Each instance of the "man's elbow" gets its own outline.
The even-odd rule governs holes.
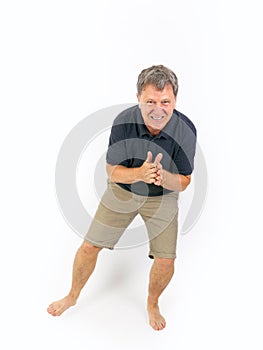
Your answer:
[[[110,164],[107,163],[106,165],[106,169],[107,175],[109,180],[112,181],[112,176],[114,169],[116,166],[114,166]]]
[[[191,175],[186,176],[182,175],[181,176],[181,191],[183,191],[187,188],[191,181]]]

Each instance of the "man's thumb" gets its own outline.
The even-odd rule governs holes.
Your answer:
[[[147,155],[146,162],[149,163],[153,162],[152,161],[152,154],[149,150],[147,153]]]
[[[157,154],[157,155],[154,162],[155,165],[159,164],[161,162],[163,155],[164,154],[161,153]]]

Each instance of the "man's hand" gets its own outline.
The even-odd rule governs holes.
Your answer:
[[[142,166],[138,168],[138,176],[139,180],[144,182],[148,184],[151,184],[155,182],[156,172],[156,167],[154,163],[152,163],[152,153],[149,151],[148,151],[146,160],[145,161]]]
[[[146,160],[143,164],[139,169],[139,174],[138,174],[141,181],[143,181],[148,184],[154,184],[158,186],[161,186],[163,182],[163,168],[160,162],[163,156],[160,152],[156,157],[153,163],[152,160],[152,152],[148,151]]]

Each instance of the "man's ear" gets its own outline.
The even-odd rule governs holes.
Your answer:
[[[176,95],[174,102],[174,106],[176,107],[177,100],[177,96]]]

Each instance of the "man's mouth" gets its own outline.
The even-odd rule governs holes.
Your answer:
[[[154,120],[161,120],[166,116],[158,116],[150,115],[150,118]]]

